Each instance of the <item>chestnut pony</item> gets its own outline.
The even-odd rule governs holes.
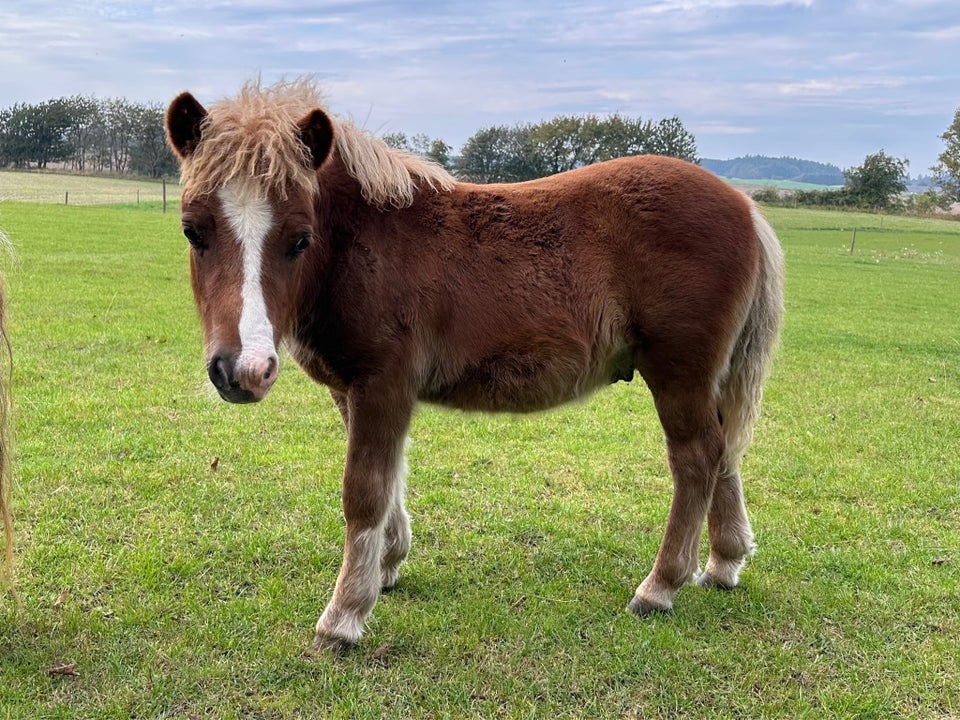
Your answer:
[[[669,518],[656,561],[628,606],[639,615],[670,609],[677,589],[698,576],[698,543],[707,517],[711,552],[699,584],[731,589],[754,546],[738,469],[759,412],[761,389],[781,323],[783,271],[779,240],[748,198],[698,166],[655,155],[624,158],[521,184],[478,185],[458,182],[441,167],[388,146],[323,110],[316,85],[307,78],[266,87],[249,82],[236,97],[205,108],[188,92],[174,99],[165,115],[169,142],[182,164],[182,229],[191,247],[191,280],[206,343],[208,376],[224,400],[237,403],[261,401],[278,377],[280,343],[311,378],[329,387],[348,430],[342,497],[347,533],[342,566],[332,597],[316,624],[315,648],[357,643],[381,590],[393,586],[412,539],[405,505],[405,442],[415,404],[421,400],[467,410],[531,412],[581,398],[602,386],[640,374],[649,387],[664,431],[675,488]]]

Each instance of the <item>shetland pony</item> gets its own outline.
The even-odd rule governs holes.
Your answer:
[[[206,342],[208,377],[224,400],[237,403],[261,401],[278,377],[280,343],[311,378],[329,387],[349,434],[341,497],[347,532],[342,566],[331,599],[317,622],[314,648],[343,647],[357,642],[381,590],[393,586],[412,539],[405,504],[405,440],[417,401],[479,411],[531,412],[584,397],[600,387],[640,374],[652,394],[666,440],[675,491],[660,551],[628,606],[640,616],[670,609],[677,589],[698,576],[698,542],[706,516],[711,550],[698,584],[732,589],[754,545],[738,471],[758,416],[761,388],[781,324],[783,269],[779,240],[749,199],[696,165],[665,157],[631,156],[520,184],[477,185],[458,181],[437,165],[394,149],[327,113],[310,79],[265,86],[249,82],[237,96],[205,108],[188,92],[174,98],[166,114],[167,139],[182,165],[182,230],[189,244],[192,286]]]

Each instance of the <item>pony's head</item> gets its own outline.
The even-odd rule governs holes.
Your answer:
[[[321,108],[321,93],[310,78],[263,87],[257,81],[246,84],[236,98],[223,100],[206,109],[188,92],[174,99],[165,115],[168,141],[181,163],[183,230],[191,246],[191,279],[206,342],[209,377],[223,398],[232,402],[260,401],[274,383],[278,370],[277,346],[291,324],[306,256],[325,257],[317,227],[318,171],[334,151],[362,201],[381,209],[410,207],[419,189],[451,190],[456,182],[444,168],[410,153],[395,150],[347,122],[335,122]]]
[[[279,370],[277,347],[291,321],[300,268],[315,239],[316,172],[329,155],[334,141],[333,123],[326,113],[317,107],[320,97],[311,81],[300,81],[263,88],[257,83],[248,83],[238,97],[204,108],[189,92],[174,98],[165,116],[168,141],[181,163],[183,190],[181,213],[183,232],[190,246],[191,281],[206,343],[208,375],[223,399],[238,403],[260,401],[272,386]]]

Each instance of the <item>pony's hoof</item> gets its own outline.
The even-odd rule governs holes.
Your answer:
[[[730,591],[737,587],[740,577],[740,572],[744,565],[744,559],[727,560],[711,557],[704,572],[697,579],[697,583],[700,587]]]
[[[385,569],[381,571],[381,592],[388,592],[393,590],[397,585],[399,578],[399,573],[398,569],[390,570]]]
[[[737,582],[730,583],[707,573],[702,573],[697,580],[697,585],[702,588],[709,589],[713,589],[723,591],[731,591],[735,589],[737,585]]]
[[[672,610],[672,605],[663,606],[652,602],[639,596],[635,596],[626,607],[629,611],[642,618],[648,617],[655,614],[669,614]]]
[[[327,654],[342,655],[354,648],[356,644],[342,637],[332,636],[317,632],[311,645],[309,653],[314,655],[321,654]]]

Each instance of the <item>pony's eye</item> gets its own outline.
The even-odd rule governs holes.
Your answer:
[[[304,232],[297,235],[297,240],[291,251],[291,255],[297,256],[301,254],[309,247],[311,239],[311,232]]]
[[[197,250],[201,250],[205,248],[205,244],[198,230],[193,225],[185,224],[183,226],[183,233],[191,246]]]

